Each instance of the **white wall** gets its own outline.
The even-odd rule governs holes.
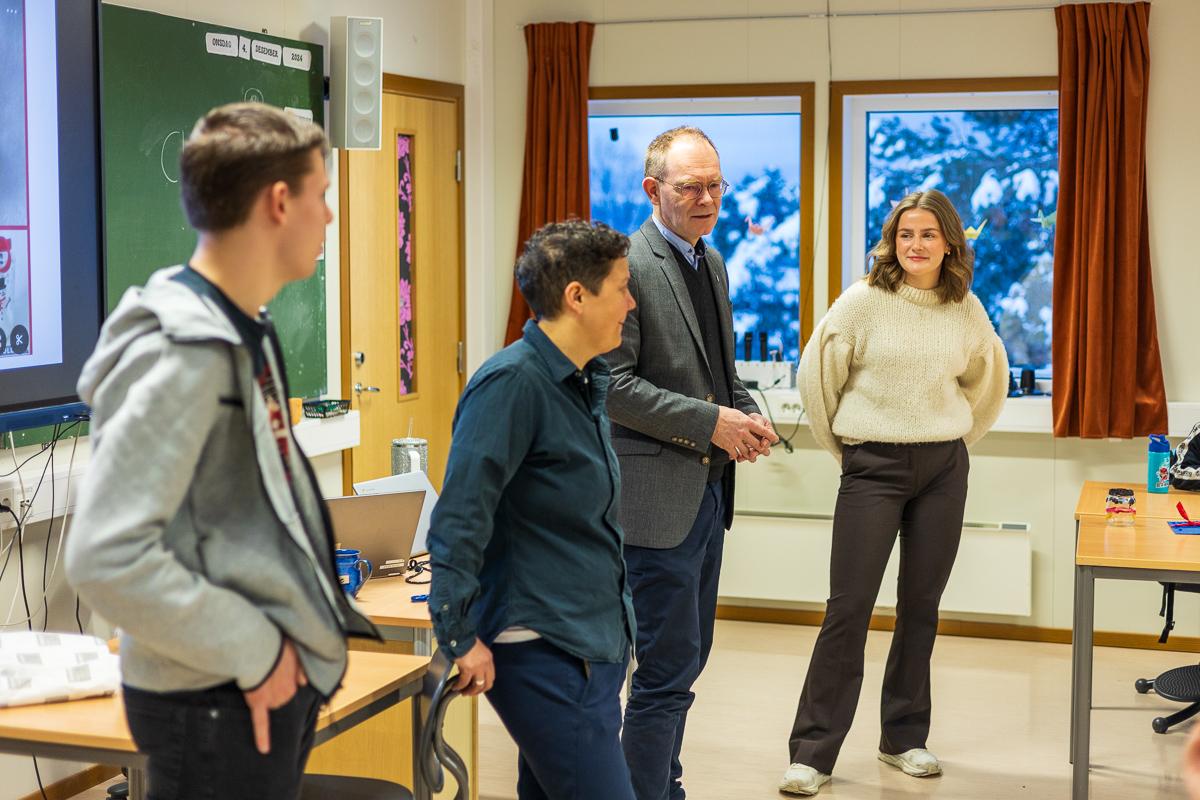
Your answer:
[[[328,47],[329,17],[336,15],[381,17],[384,21],[384,72],[462,84],[465,69],[464,48],[465,6],[462,0],[251,0],[117,0],[114,4],[311,42]]]
[[[1189,0],[1154,0],[1150,16],[1151,68],[1149,115],[1147,126],[1147,185],[1152,258],[1159,335],[1167,394],[1171,400],[1200,399],[1200,373],[1195,368],[1195,312],[1191,301],[1200,296],[1200,270],[1196,269],[1190,233],[1195,228],[1197,211],[1195,184],[1200,177],[1200,150],[1196,149],[1194,132],[1200,128],[1200,104],[1196,103],[1195,81],[1200,72],[1200,52],[1193,36],[1200,28],[1200,4]]]
[[[1044,0],[1045,9],[899,16],[895,11],[1028,6],[1031,0],[832,0],[833,13],[882,12],[872,17],[751,19],[763,15],[824,14],[825,0],[697,0],[684,6],[670,0],[494,0],[494,45],[495,281],[508,288],[516,233],[523,153],[527,55],[520,26],[529,22],[587,20],[598,23],[592,52],[591,85],[616,85],[813,81],[816,85],[816,178],[815,316],[818,320],[826,308],[827,219],[825,173],[828,81],[1056,75],[1057,38],[1052,0]],[[1189,247],[1196,208],[1193,183],[1200,175],[1200,151],[1194,145],[1200,110],[1193,93],[1200,57],[1192,36],[1200,27],[1200,4],[1190,0],[1154,0],[1150,17],[1152,70],[1148,133],[1148,188],[1158,324],[1169,400],[1200,401],[1200,370],[1194,369],[1194,301],[1200,294],[1200,275]],[[992,621],[1069,629],[1071,621],[1073,545],[1072,514],[1080,480],[1144,480],[1145,443],[1056,440],[1047,435],[993,433],[975,447],[967,519],[1025,521],[1033,525],[1034,612],[1028,617],[1002,617]],[[764,463],[742,470],[739,478],[739,507],[829,513],[836,490],[837,468],[802,429],[794,456],[778,450]],[[1155,586],[1104,582],[1097,589],[1097,629],[1157,632],[1158,593]],[[1183,636],[1200,634],[1200,606],[1192,597],[1181,599],[1177,629]],[[726,558],[753,559],[766,570],[788,570],[769,554],[740,550],[735,528]],[[493,341],[499,343],[508,306],[507,291],[495,294]],[[704,16],[744,17],[736,20],[693,21]],[[645,20],[634,24],[603,25],[605,20]],[[655,22],[685,16],[691,21]]]

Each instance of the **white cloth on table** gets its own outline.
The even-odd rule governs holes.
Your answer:
[[[105,641],[94,636],[64,633],[20,631],[0,633],[0,707],[61,701],[113,694],[120,686],[119,656],[110,652]]]

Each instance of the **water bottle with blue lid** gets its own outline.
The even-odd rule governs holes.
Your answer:
[[[1171,447],[1166,435],[1150,434],[1148,452],[1147,491],[1154,493],[1168,493],[1170,486],[1170,461]]]

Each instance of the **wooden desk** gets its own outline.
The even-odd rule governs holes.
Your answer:
[[[429,584],[409,584],[401,576],[384,578],[372,578],[363,585],[356,599],[361,609],[381,631],[387,641],[412,641],[414,652],[419,655],[432,655],[432,625],[427,602],[412,602],[413,595],[428,594]],[[427,580],[429,572],[422,574],[422,580]]]
[[[137,752],[126,722],[122,699],[119,693],[110,697],[0,709],[0,752],[96,763],[115,763],[129,766],[131,797],[144,798],[146,757]],[[343,686],[319,714],[314,745],[320,744],[406,699],[419,693],[430,658],[422,656],[351,652]],[[415,786],[417,797],[428,797],[428,788]],[[414,712],[413,721],[414,731],[418,731],[422,721]],[[418,755],[413,752],[414,767]]]
[[[1134,526],[1107,525],[1102,517],[1086,516],[1078,520],[1075,563],[1075,603],[1073,619],[1072,653],[1073,657],[1072,693],[1071,758],[1073,766],[1072,799],[1079,800],[1088,797],[1094,618],[1094,585],[1097,578],[1107,579],[1176,582],[1200,582],[1200,536],[1174,534],[1163,519],[1143,515],[1140,508]]]
[[[1136,518],[1141,519],[1175,520],[1180,518],[1175,506],[1182,501],[1191,515],[1192,511],[1189,506],[1194,506],[1200,514],[1200,494],[1172,489],[1166,494],[1147,492],[1144,482],[1138,483],[1088,481],[1083,484],[1077,503],[1074,516],[1076,521],[1089,517],[1105,517],[1107,492],[1111,488],[1126,488],[1134,490]]]
[[[1086,481],[1082,486],[1074,513],[1076,541],[1078,547],[1080,532],[1080,522],[1085,519],[1104,520],[1106,516],[1107,496],[1109,488],[1127,488],[1134,492],[1135,518],[1140,521],[1160,521],[1180,519],[1174,504],[1183,501],[1186,507],[1193,503],[1200,512],[1200,497],[1194,493],[1171,490],[1167,493],[1151,493],[1146,490],[1145,482],[1101,481]],[[1071,733],[1072,742],[1075,737],[1074,722],[1077,716],[1077,709],[1072,705],[1071,717],[1072,721]],[[1074,587],[1074,608],[1079,607],[1078,586],[1077,582]],[[1073,686],[1079,682],[1079,676],[1073,673],[1072,680]],[[1072,745],[1070,762],[1074,763],[1074,749]]]

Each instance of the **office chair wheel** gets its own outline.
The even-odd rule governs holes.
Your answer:
[[[122,781],[107,787],[107,800],[124,800],[129,797],[129,789],[127,781]]]
[[[1146,694],[1154,688],[1154,679],[1149,679],[1140,678],[1135,681],[1135,689],[1138,694]]]
[[[1164,733],[1171,727],[1200,713],[1200,665],[1190,665],[1169,670],[1154,679],[1154,689],[1156,694],[1163,699],[1188,704],[1185,708],[1163,717],[1152,719],[1152,727],[1156,733]]]

